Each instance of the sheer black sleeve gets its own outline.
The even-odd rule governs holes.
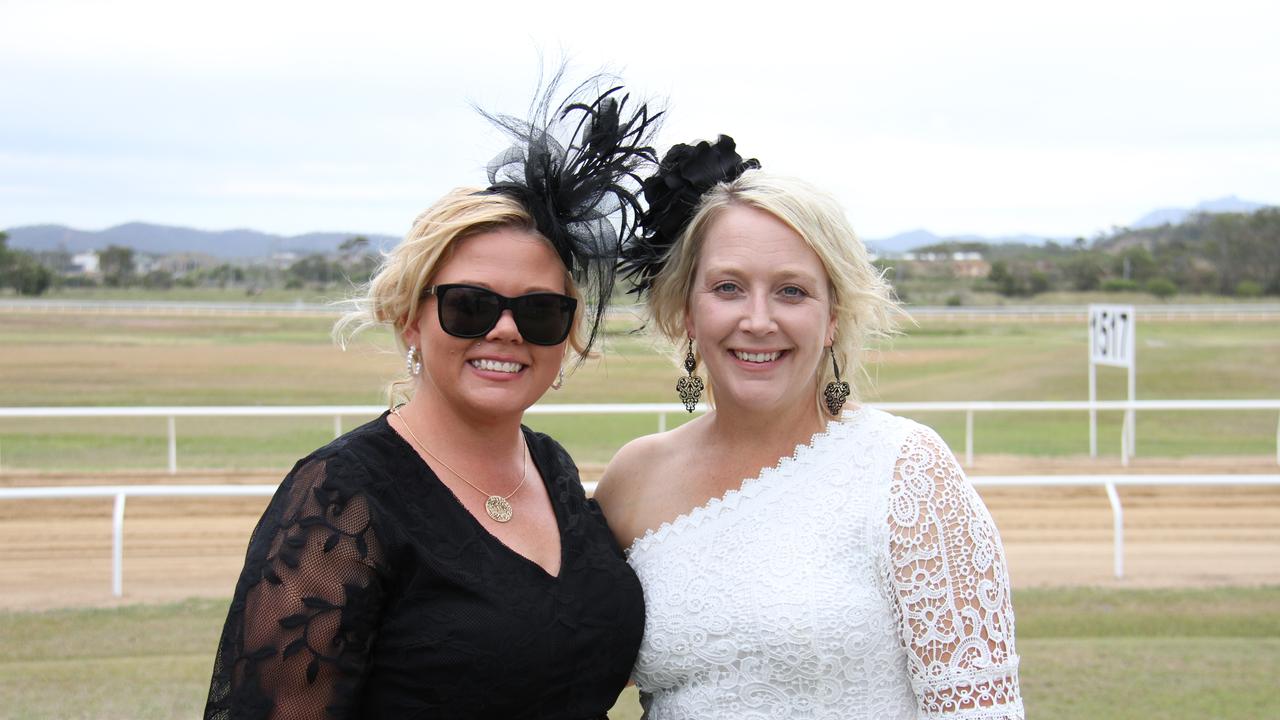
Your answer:
[[[254,532],[218,648],[205,715],[206,719],[255,718],[337,718],[350,716],[355,708],[381,613],[385,555],[376,530],[376,511],[365,491],[367,479],[363,468],[339,455],[303,460],[284,480]]]

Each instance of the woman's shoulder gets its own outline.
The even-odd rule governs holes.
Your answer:
[[[931,427],[913,419],[895,414],[867,405],[861,405],[855,409],[846,411],[842,419],[849,435],[880,446],[886,449],[901,451],[916,438],[936,439],[938,435]]]
[[[404,452],[394,432],[386,421],[386,412],[379,416],[339,436],[300,459],[290,475],[297,475],[302,469],[324,468],[323,476],[331,482],[340,482],[345,485],[357,484],[364,486],[376,483],[377,479],[389,475],[382,471],[404,460]]]
[[[672,466],[678,466],[691,443],[695,429],[695,421],[668,431],[643,436],[633,439],[620,448],[608,464],[596,490],[596,498],[607,498],[611,495],[625,495],[631,489],[653,485],[653,479],[668,475]]]
[[[577,467],[568,452],[561,443],[549,435],[522,425],[521,429],[532,453],[536,456],[548,459],[557,464]]]

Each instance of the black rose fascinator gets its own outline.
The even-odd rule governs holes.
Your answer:
[[[637,197],[644,173],[656,162],[656,152],[651,145],[661,115],[641,103],[632,108],[630,95],[600,75],[587,80],[557,102],[555,98],[564,69],[560,70],[535,100],[528,120],[479,111],[516,141],[488,165],[489,187],[485,192],[506,194],[519,201],[533,217],[537,230],[550,241],[586,297],[594,301],[587,347],[593,344],[614,286],[621,248],[635,234],[641,206]]]
[[[748,169],[756,169],[761,166],[757,159],[744,160],[737,152],[735,141],[727,135],[720,135],[714,144],[702,140],[695,145],[679,144],[672,147],[663,158],[656,173],[643,181],[643,194],[648,208],[640,218],[642,234],[624,247],[620,270],[633,286],[630,292],[642,295],[649,290],[654,278],[661,270],[673,245],[692,218],[703,194],[719,183],[733,181]]]

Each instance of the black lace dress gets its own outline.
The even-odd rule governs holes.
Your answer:
[[[561,573],[554,577],[489,534],[387,422],[386,413],[300,461],[282,483],[251,538],[215,661],[205,718],[553,718],[571,720],[603,717],[627,681],[643,632],[644,613],[640,585],[623,558],[594,501],[586,500],[574,463],[553,439],[525,429],[526,443],[545,482],[560,529],[562,553]]]

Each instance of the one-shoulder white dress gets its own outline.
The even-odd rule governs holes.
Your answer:
[[[926,718],[1001,720],[1023,717],[1009,580],[1001,541],[987,509],[943,441],[931,428],[864,406],[848,413],[776,466],[635,541],[626,553],[644,588],[646,611],[644,637],[633,674],[648,720]]]

